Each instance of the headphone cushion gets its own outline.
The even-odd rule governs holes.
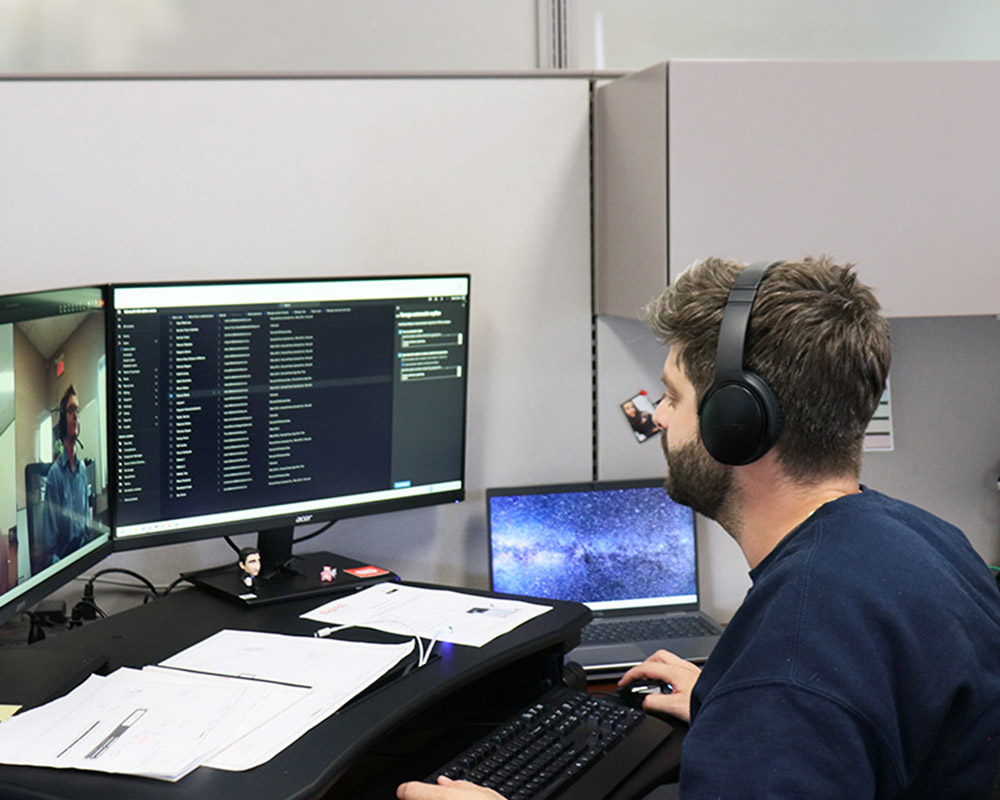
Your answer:
[[[744,371],[740,377],[714,383],[705,394],[699,405],[700,429],[702,441],[710,455],[719,462],[730,465],[745,465],[761,457],[776,441],[781,425],[781,408],[767,384],[755,374]]]

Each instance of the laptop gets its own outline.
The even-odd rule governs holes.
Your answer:
[[[486,495],[489,539],[491,589],[501,593],[575,601],[588,605],[595,617],[583,630],[581,643],[566,658],[581,665],[591,679],[616,677],[662,647],[696,663],[706,660],[723,629],[699,608],[697,547],[693,510],[672,501],[664,490],[662,479],[636,480],[487,489]],[[669,633],[645,631],[649,626],[680,628]]]

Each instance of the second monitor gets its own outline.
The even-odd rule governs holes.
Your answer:
[[[117,482],[115,548],[125,549],[254,531],[267,533],[259,541],[265,562],[279,563],[289,558],[294,525],[463,499],[469,279],[468,275],[113,286],[114,347],[113,436]]]
[[[109,551],[106,399],[107,393],[105,295],[103,287],[95,286],[0,296],[0,534],[0,623],[16,616],[102,559]]]

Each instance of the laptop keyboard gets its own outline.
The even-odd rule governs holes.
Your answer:
[[[439,775],[468,780],[496,790],[511,800],[544,800],[561,796],[580,800],[601,799],[671,734],[672,728],[667,723],[608,698],[592,696],[582,691],[557,686],[426,779],[435,783]]]
[[[598,644],[621,643],[648,640],[694,637],[715,635],[719,631],[710,621],[697,614],[680,614],[667,617],[638,620],[603,620],[591,622],[581,630],[581,644]]]

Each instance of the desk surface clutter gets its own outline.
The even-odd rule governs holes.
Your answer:
[[[336,796],[363,797],[372,773],[388,781],[397,779],[381,768],[367,774],[369,753],[389,738],[403,741],[414,728],[491,721],[496,724],[560,680],[563,653],[574,645],[591,612],[580,604],[546,600],[517,627],[477,647],[449,643],[446,631],[425,667],[415,668],[414,636],[375,630],[355,622],[325,639],[315,638],[318,622],[299,617],[318,608],[316,598],[248,609],[203,591],[187,590],[22,649],[27,659],[14,658],[0,668],[1,701],[35,706],[65,690],[75,672],[81,677],[98,663],[109,677],[92,677],[79,689],[78,702],[61,699],[63,725],[28,727],[51,759],[62,754],[77,770],[0,765],[0,798],[140,795],[149,798],[179,796],[279,798],[321,797],[336,784]],[[254,731],[254,713],[282,718],[280,708],[312,703],[309,713],[285,711],[288,730],[240,739],[244,746],[205,763],[190,745],[154,767],[130,764],[130,770],[167,780],[94,771],[106,760],[122,759],[130,729],[140,729],[163,693],[176,696],[170,713],[181,718],[183,708],[201,707],[201,713],[184,720],[190,732],[199,717],[226,717],[225,709],[244,709],[226,720],[227,736]],[[419,777],[444,762],[439,750],[423,754],[419,745],[396,759],[400,779]],[[311,659],[315,674],[333,673],[334,681],[314,679],[328,688],[305,702],[294,675],[303,675]],[[505,603],[523,613],[521,599],[456,589],[477,599],[478,616]],[[18,669],[30,659],[58,665],[48,670]],[[291,717],[314,717],[302,730],[292,731]],[[271,683],[267,692],[253,686],[262,677]],[[401,590],[440,588],[398,583]],[[231,688],[220,692],[212,681],[224,681]],[[260,664],[246,671],[252,652]],[[322,661],[326,656],[340,661],[340,667]],[[236,678],[236,670],[253,673]]]

